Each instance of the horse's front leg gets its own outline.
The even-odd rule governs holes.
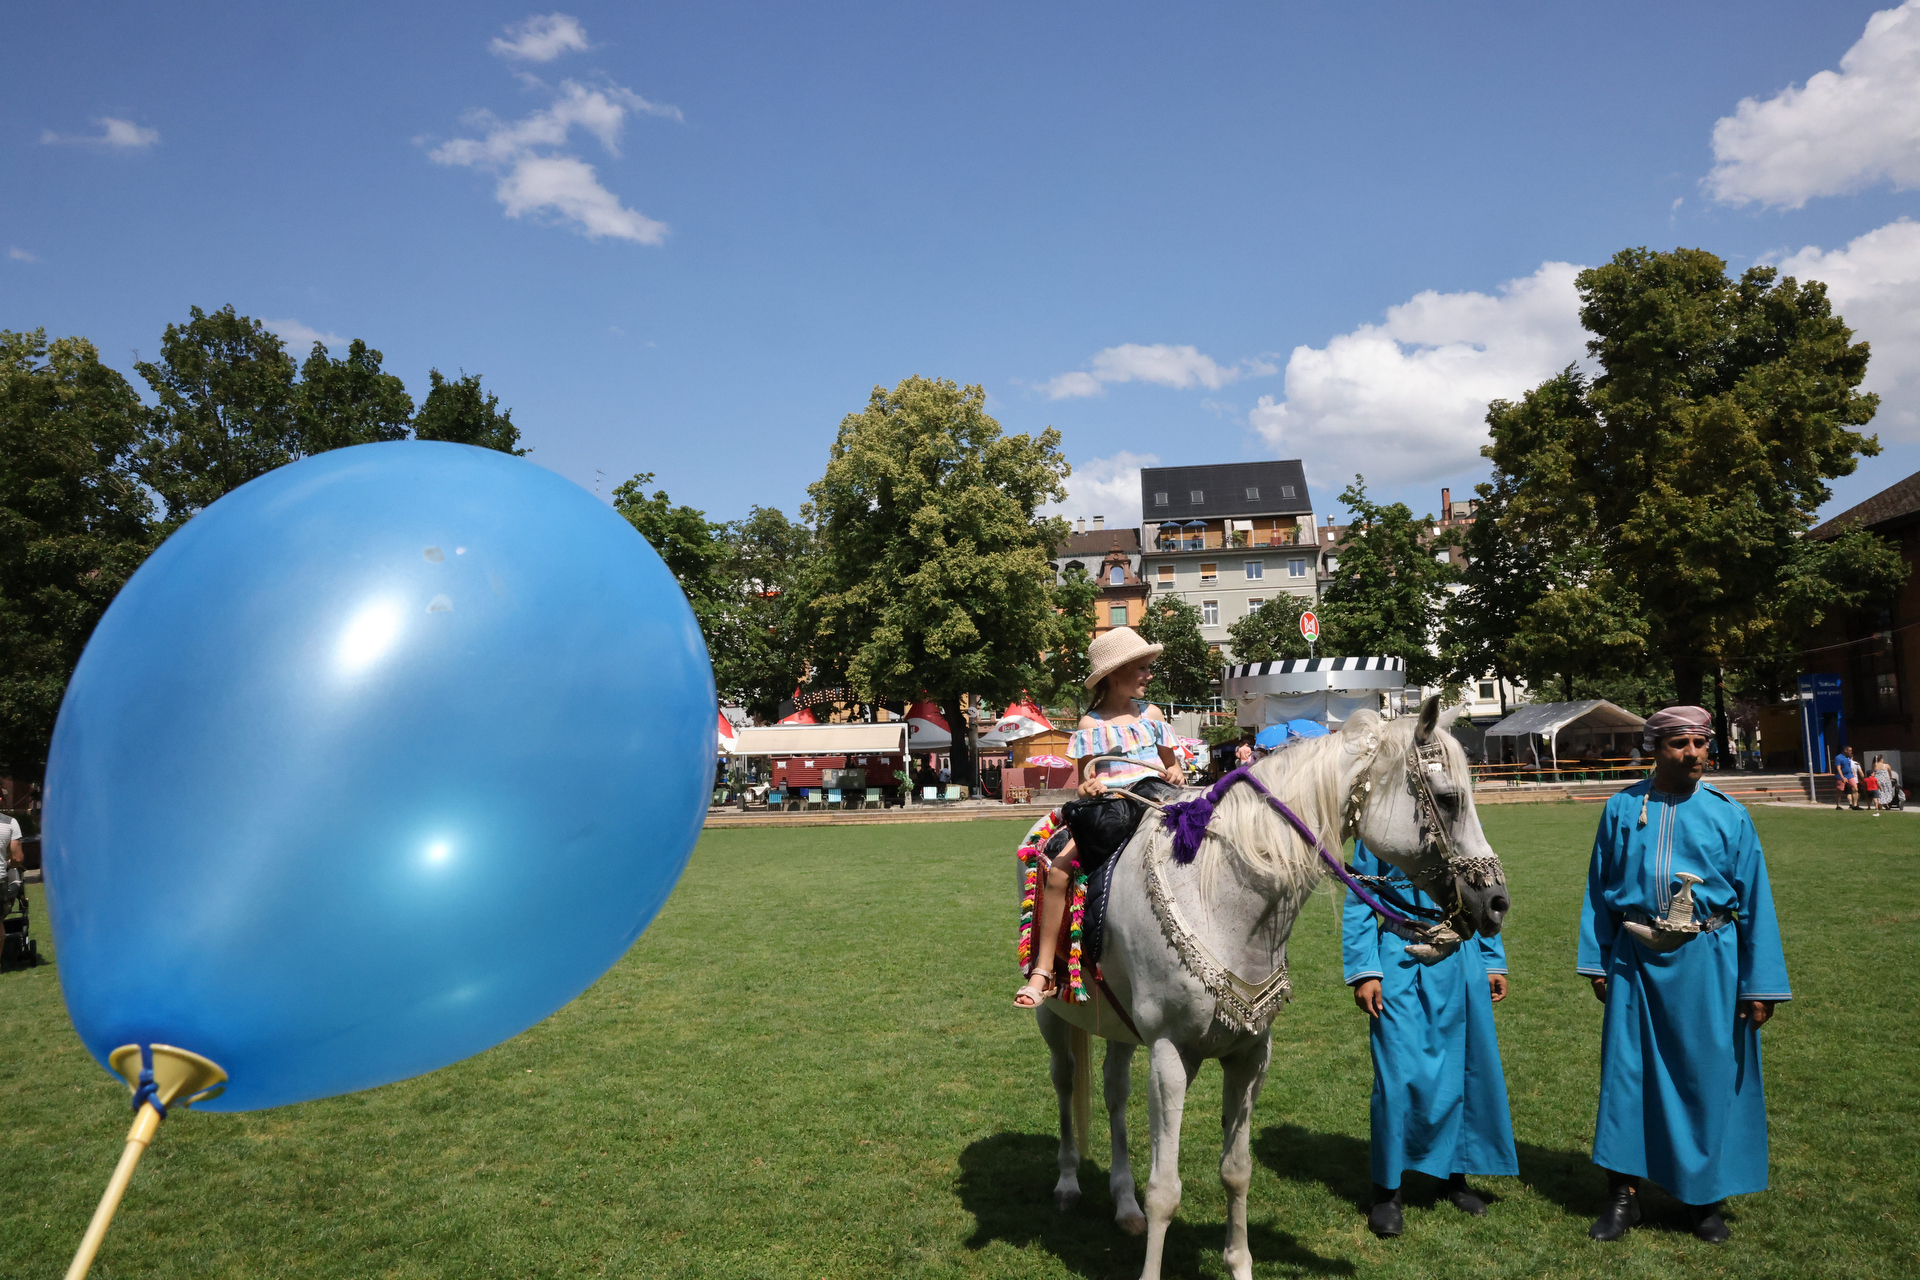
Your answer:
[[[1130,1064],[1136,1046],[1110,1040],[1104,1063],[1104,1099],[1109,1116],[1111,1143],[1110,1187],[1116,1211],[1115,1222],[1130,1235],[1140,1235],[1146,1230],[1147,1223],[1137,1201],[1128,1148],[1127,1109],[1130,1093]]]
[[[1042,1004],[1037,1011],[1038,1026],[1050,1050],[1050,1076],[1058,1098],[1060,1133],[1058,1156],[1059,1175],[1054,1191],[1055,1208],[1063,1211],[1073,1208],[1082,1198],[1077,1172],[1081,1157],[1074,1138],[1072,1115],[1074,1069],[1075,1065],[1070,1043],[1073,1027]]]
[[[1151,1165],[1148,1183],[1146,1210],[1148,1237],[1142,1280],[1160,1280],[1165,1233],[1181,1201],[1181,1184],[1178,1167],[1181,1124],[1186,1093],[1202,1059],[1185,1055],[1169,1040],[1157,1040],[1149,1047],[1149,1119],[1151,1134]]]
[[[1220,1169],[1221,1181],[1228,1194],[1228,1236],[1222,1257],[1233,1280],[1252,1280],[1252,1262],[1248,1244],[1247,1205],[1251,1174],[1250,1123],[1269,1061],[1271,1043],[1270,1032],[1232,1055],[1223,1057],[1223,1142]]]

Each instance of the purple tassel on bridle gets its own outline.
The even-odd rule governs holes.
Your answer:
[[[1180,865],[1190,864],[1196,857],[1219,801],[1234,784],[1245,781],[1261,794],[1318,853],[1334,874],[1370,908],[1386,918],[1419,927],[1419,923],[1383,904],[1355,880],[1342,863],[1331,855],[1317,834],[1252,774],[1248,766],[1240,766],[1222,777],[1205,795],[1195,800],[1168,804],[1162,810],[1163,822],[1173,834],[1173,858]]]

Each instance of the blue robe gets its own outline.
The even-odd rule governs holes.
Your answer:
[[[1350,985],[1372,976],[1381,980],[1385,1011],[1371,1020],[1370,1042],[1375,1075],[1370,1106],[1372,1181],[1389,1189],[1400,1186],[1403,1170],[1414,1169],[1443,1179],[1453,1173],[1516,1175],[1518,1167],[1487,975],[1508,972],[1499,937],[1467,939],[1453,955],[1428,967],[1406,956],[1406,941],[1379,928],[1378,918],[1349,889],[1342,921],[1343,979]],[[1435,905],[1402,874],[1356,842],[1353,867],[1363,875],[1391,875],[1393,889],[1404,899],[1426,908]]]
[[[1582,914],[1577,972],[1608,979],[1594,1162],[1611,1171],[1650,1178],[1687,1204],[1702,1205],[1768,1188],[1768,1154],[1759,1029],[1736,1013],[1738,1001],[1789,1001],[1791,995],[1763,856],[1750,815],[1744,807],[1706,785],[1687,798],[1654,792],[1650,778],[1610,798],[1599,823]],[[1621,926],[1629,910],[1662,917],[1680,884],[1674,874],[1682,871],[1703,878],[1693,889],[1696,921],[1724,911],[1738,912],[1735,923],[1696,937],[1669,953],[1654,952]],[[1645,801],[1647,823],[1638,824]]]

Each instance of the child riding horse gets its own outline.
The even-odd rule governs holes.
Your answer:
[[[1088,649],[1091,671],[1085,685],[1094,691],[1094,705],[1079,721],[1067,753],[1080,762],[1079,798],[1060,810],[1066,829],[1053,837],[1043,855],[1050,860],[1038,924],[1034,967],[1015,997],[1016,1007],[1032,1008],[1057,990],[1054,968],[1057,940],[1074,873],[1093,874],[1130,839],[1146,808],[1117,793],[1129,791],[1164,803],[1184,780],[1171,729],[1157,707],[1142,701],[1151,677],[1151,663],[1164,646],[1148,643],[1129,627],[1118,627],[1098,637]],[[1121,756],[1125,759],[1096,760],[1103,756]]]

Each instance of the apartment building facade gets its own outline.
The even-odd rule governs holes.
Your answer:
[[[1144,614],[1148,589],[1139,572],[1141,549],[1140,531],[1135,528],[1107,528],[1104,516],[1095,516],[1090,529],[1085,518],[1080,519],[1064,545],[1057,549],[1052,565],[1057,579],[1076,564],[1099,584],[1099,594],[1095,604],[1095,636],[1115,627],[1138,625]]]
[[[1227,628],[1278,595],[1291,594],[1311,601],[1318,599],[1321,563],[1311,500],[1300,461],[1287,460],[1142,469],[1141,576],[1151,593],[1176,595],[1200,611],[1202,637],[1226,659],[1231,657]]]

